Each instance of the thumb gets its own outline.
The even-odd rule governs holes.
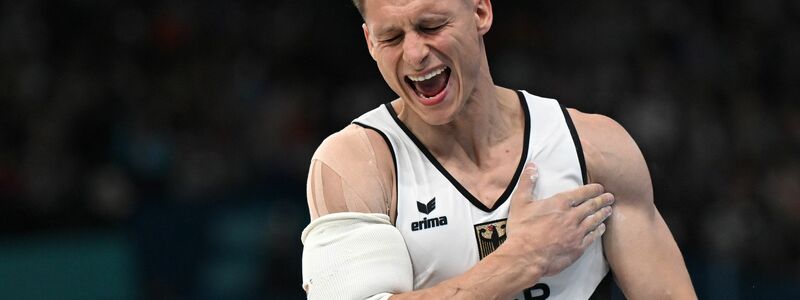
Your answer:
[[[517,190],[511,200],[511,210],[514,206],[518,206],[519,204],[515,205],[515,203],[525,204],[519,202],[535,200],[533,196],[533,192],[538,178],[538,169],[533,162],[528,162],[525,166],[520,176],[519,183],[517,187]]]

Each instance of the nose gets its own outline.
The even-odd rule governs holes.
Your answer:
[[[422,38],[417,33],[410,33],[412,34],[407,34],[403,40],[403,60],[416,70],[420,70],[424,69],[426,61],[430,52],[428,46]]]

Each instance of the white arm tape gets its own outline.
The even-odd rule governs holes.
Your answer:
[[[303,231],[301,239],[304,244],[302,261],[303,287],[306,291],[308,299],[332,299],[385,300],[393,294],[411,291],[413,287],[413,273],[411,261],[404,241],[399,231],[391,224],[386,214],[343,212],[323,216],[311,222]]]

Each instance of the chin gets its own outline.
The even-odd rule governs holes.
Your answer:
[[[456,93],[453,93],[455,90],[452,85],[448,85],[447,89],[443,93],[445,97],[444,97],[434,105],[429,105],[420,101],[419,97],[415,97],[412,94],[412,98],[407,102],[419,116],[426,123],[433,126],[440,125],[444,125],[452,122],[456,117],[460,109],[462,103]]]
[[[441,103],[435,107],[420,106],[418,105],[412,105],[414,112],[427,124],[433,126],[445,125],[453,121],[457,112],[456,105],[452,101],[452,99],[448,99],[445,103]]]

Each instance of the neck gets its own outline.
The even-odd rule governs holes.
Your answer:
[[[490,164],[490,149],[508,139],[518,130],[522,130],[524,122],[518,99],[515,92],[495,85],[486,71],[482,76],[485,80],[479,80],[474,89],[460,110],[449,123],[441,125],[429,125],[409,109],[400,112],[401,118],[411,130],[421,141],[437,158],[445,160],[452,158],[467,158],[479,167]]]

